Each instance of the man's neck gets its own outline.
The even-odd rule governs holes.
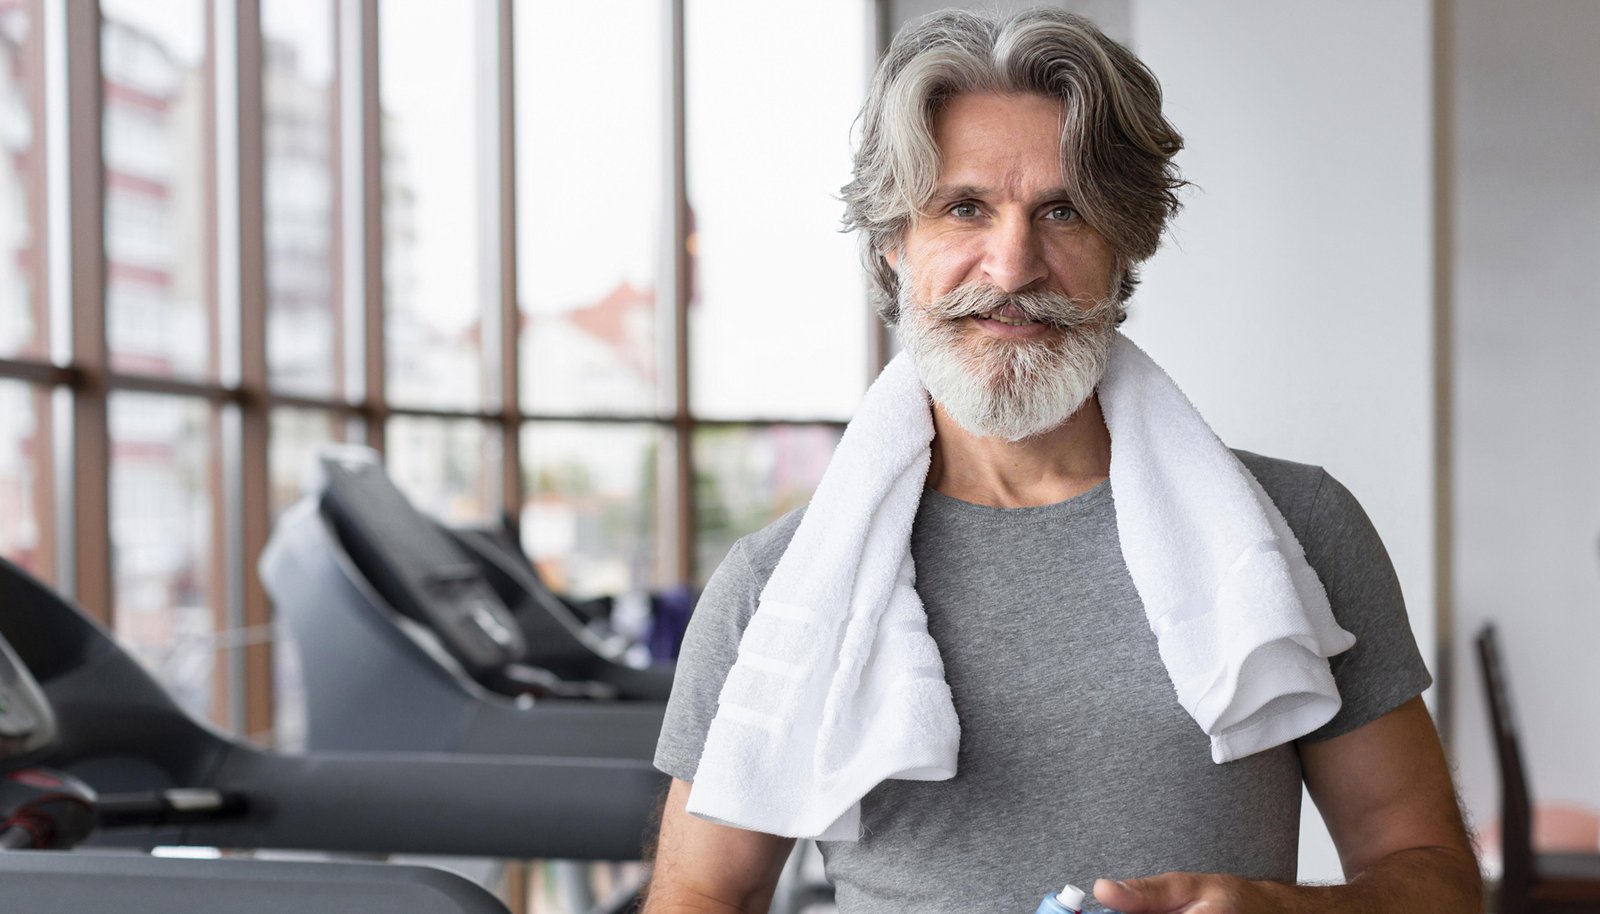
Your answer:
[[[1050,432],[1018,442],[975,436],[964,429],[934,403],[933,413],[935,433],[927,485],[945,495],[975,504],[1006,508],[1041,506],[1064,501],[1089,490],[1109,477],[1111,443],[1096,396],[1092,396],[1069,420]]]

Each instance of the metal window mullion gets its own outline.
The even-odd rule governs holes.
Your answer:
[[[380,89],[379,80],[379,0],[362,0],[347,7],[358,14],[352,33],[353,94],[355,118],[357,125],[355,185],[359,187],[359,203],[355,211],[359,230],[345,235],[359,257],[352,279],[358,293],[345,297],[346,305],[359,303],[361,318],[361,349],[362,381],[359,398],[368,418],[365,430],[367,444],[380,452],[384,451],[385,423],[389,412],[386,395],[384,345],[384,301],[382,194],[383,187]]]
[[[520,439],[521,417],[520,392],[520,319],[516,254],[516,175],[514,13],[512,0],[494,0],[497,137],[498,141],[494,185],[498,258],[495,285],[497,293],[499,413],[498,420],[501,466],[500,491],[501,509],[514,518],[520,512],[523,498]]]
[[[469,420],[484,424],[496,424],[502,419],[499,411],[460,409],[441,407],[411,406],[400,405],[386,408],[385,414],[388,418],[401,416],[414,418],[439,419],[448,421],[459,420]]]
[[[110,371],[104,373],[105,384],[111,389],[136,391],[170,396],[196,398],[215,403],[234,401],[242,397],[242,392],[234,386],[225,386],[214,382],[198,381],[162,375],[142,375]]]
[[[332,67],[328,92],[329,111],[327,143],[330,190],[328,267],[331,278],[328,288],[332,322],[333,386],[329,396],[342,402],[350,400],[351,329],[347,303],[345,248],[346,171],[343,144],[346,133],[344,122],[347,101],[344,92],[345,81],[342,76],[350,59],[344,46],[344,34],[348,29],[340,2],[331,2],[325,7],[331,28]]]
[[[231,285],[236,266],[233,247],[235,195],[223,185],[233,183],[232,142],[224,131],[236,117],[229,95],[233,80],[228,64],[233,58],[231,42],[221,35],[230,20],[227,5],[207,0],[202,11],[204,41],[202,107],[203,219],[205,227],[201,255],[207,351],[207,380],[221,389],[237,383],[237,360],[227,347],[238,331]],[[215,632],[224,633],[238,626],[240,611],[235,596],[239,555],[236,490],[229,484],[234,475],[238,456],[237,413],[226,400],[212,399],[207,409],[206,442],[207,462],[206,489],[209,494],[211,527],[207,597]],[[236,703],[242,689],[235,660],[229,653],[212,650],[212,722],[225,730],[235,730],[240,720]]]
[[[51,148],[49,185],[56,204],[49,246],[49,281],[53,315],[70,321],[57,338],[80,375],[69,404],[62,410],[62,425],[70,425],[71,434],[58,442],[56,467],[64,519],[58,550],[62,585],[88,614],[107,626],[112,625],[112,579],[109,503],[108,355],[105,310],[100,15],[96,0],[57,0],[47,21],[47,78],[54,86],[48,127]]]
[[[20,381],[33,384],[52,385],[72,384],[77,381],[78,373],[67,367],[26,359],[14,359],[0,358],[0,378]]]
[[[214,634],[221,636],[240,628],[241,607],[238,597],[238,569],[242,561],[239,546],[237,489],[229,481],[236,478],[239,461],[239,412],[229,403],[213,403],[208,407],[205,434],[207,453],[207,487],[211,495],[211,547],[206,557],[212,573],[208,576],[207,601],[211,607]],[[213,665],[211,682],[212,700],[211,721],[226,732],[240,732],[243,684],[239,663],[231,651],[213,649],[211,653]]]
[[[295,409],[318,410],[333,412],[348,417],[360,416],[361,412],[360,406],[349,402],[341,398],[336,398],[269,392],[267,396],[269,409],[284,407]]]
[[[516,166],[514,36],[514,14],[512,0],[494,0],[497,147],[495,178],[497,192],[491,195],[496,202],[498,255],[496,285],[499,398],[498,430],[500,437],[500,488],[501,508],[509,517],[519,517],[523,498],[520,439],[521,419],[520,392],[520,318],[516,256]],[[529,909],[529,862],[512,862],[507,865],[503,899],[512,914],[525,914]]]
[[[685,0],[668,0],[668,27],[669,109],[668,164],[671,192],[669,239],[671,281],[674,387],[674,477],[676,493],[676,570],[679,583],[692,583],[695,579],[695,540],[697,527],[694,504],[693,438],[694,420],[691,408],[689,327],[688,310],[690,297],[692,260],[688,245],[690,216],[687,184],[686,135]]]
[[[268,456],[270,426],[266,343],[267,323],[265,231],[263,52],[260,17],[262,0],[235,0],[233,20],[218,35],[218,45],[231,48],[231,122],[222,121],[229,138],[231,186],[218,191],[232,196],[232,225],[221,236],[229,238],[231,249],[225,260],[233,266],[224,297],[235,334],[224,342],[234,367],[238,396],[230,408],[238,418],[228,437],[233,454],[226,480],[230,488],[230,629],[260,629],[271,625],[271,608],[254,564],[270,536]],[[241,731],[255,739],[270,734],[274,722],[272,642],[266,641],[237,645],[234,700]]]

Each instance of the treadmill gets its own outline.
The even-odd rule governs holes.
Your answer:
[[[310,493],[281,516],[260,561],[261,578],[302,657],[310,749],[562,754],[571,751],[651,760],[672,681],[672,666],[632,667],[624,659],[626,647],[587,623],[581,608],[559,597],[542,581],[509,528],[451,531],[419,513],[388,478],[375,450],[336,445],[319,457]],[[795,911],[814,901],[832,901],[832,887],[812,881],[802,871],[815,845],[800,843],[788,863],[772,910]],[[693,601],[670,612],[679,638]],[[546,675],[560,680],[565,693],[538,688]]]
[[[46,914],[115,908],[126,914],[198,914],[222,909],[235,914],[275,914],[291,907],[301,914],[331,914],[375,908],[400,914],[505,914],[505,908],[483,888],[455,874],[425,867],[343,863],[319,864],[231,860],[206,861],[135,856],[128,854],[34,852],[26,848],[72,848],[96,827],[181,815],[240,815],[247,809],[245,798],[204,792],[163,792],[120,797],[99,795],[72,776],[28,764],[54,745],[58,731],[54,710],[32,675],[4,638],[0,636],[0,879],[9,908]]]
[[[418,512],[388,479],[374,451],[345,446],[324,452],[313,492],[282,514],[260,559],[261,578],[300,658],[307,703],[307,747],[313,750],[401,751],[651,760],[673,678],[670,664],[640,668],[627,662],[624,645],[596,630],[577,608],[547,588],[515,543],[488,531],[450,531]]]
[[[399,853],[531,859],[636,860],[641,857],[646,828],[667,780],[645,760],[607,755],[497,755],[317,752],[291,756],[251,747],[189,716],[128,653],[81,611],[10,562],[0,558],[0,634],[39,688],[55,719],[54,738],[47,744],[15,751],[5,764],[46,766],[77,777],[97,792],[204,791],[246,799],[242,814],[215,818],[168,817],[164,822],[91,834],[87,845],[143,849],[164,845],[301,850],[374,854]]]
[[[646,816],[664,780],[642,763],[394,754],[284,756],[247,747],[184,714],[144,670],[86,616],[16,566],[0,558],[0,875],[8,908],[48,914],[112,908],[130,914],[206,912],[328,914],[353,910],[380,910],[402,914],[506,914],[494,896],[462,876],[431,868],[385,864],[155,858],[115,847],[143,850],[166,844],[437,854],[548,855],[594,859],[636,859]],[[69,852],[17,848],[70,848],[86,840],[100,849]]]

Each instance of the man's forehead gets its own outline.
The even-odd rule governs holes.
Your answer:
[[[962,199],[993,200],[999,198],[1039,203],[1070,198],[1066,191],[1069,182],[1061,155],[1062,101],[1047,96],[1016,93],[968,93],[956,96],[941,108],[934,126],[934,137],[939,154],[939,169],[929,203],[935,209]]]
[[[1068,109],[1066,100],[1042,93],[978,90],[957,93],[944,100],[935,111],[931,124],[936,142],[957,123],[967,124],[977,120],[986,121],[1006,118],[1024,114],[1055,121],[1057,132],[1065,125]]]
[[[984,183],[957,175],[963,166],[986,166],[1014,161],[1031,163],[1059,161],[1064,118],[1064,104],[1058,99],[1029,94],[968,93],[954,97],[940,109],[933,123],[933,138],[941,160],[940,184]]]

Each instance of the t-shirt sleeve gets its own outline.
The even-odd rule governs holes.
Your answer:
[[[654,758],[655,767],[670,776],[685,781],[693,781],[723,684],[736,658],[743,632],[757,605],[761,584],[752,568],[743,541],[737,542],[707,583],[690,620],[676,666],[672,688]]]
[[[1433,683],[1419,651],[1409,623],[1399,582],[1384,545],[1363,509],[1348,489],[1323,471],[1301,536],[1307,559],[1322,580],[1338,623],[1358,639],[1352,648],[1329,659],[1341,698],[1341,709],[1331,721],[1303,738],[1309,741],[1324,740],[1350,732],[1409,701]]]

